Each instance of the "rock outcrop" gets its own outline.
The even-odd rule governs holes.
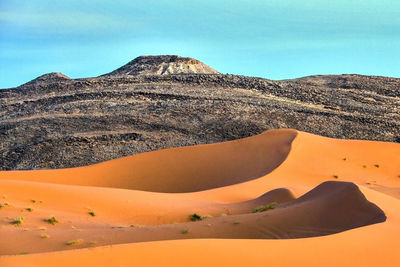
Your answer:
[[[141,56],[136,58],[120,68],[106,75],[110,76],[117,75],[159,75],[182,74],[218,74],[219,72],[206,65],[198,60],[192,58],[176,56],[177,55],[166,55],[162,56]]]

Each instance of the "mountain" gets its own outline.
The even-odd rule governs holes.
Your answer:
[[[173,147],[219,142],[254,135],[273,128],[292,128],[329,137],[400,142],[400,79],[385,77],[354,75],[323,75],[277,81],[245,76],[220,74],[195,59],[172,56],[146,56],[137,58],[126,65],[108,74],[93,78],[71,79],[61,74],[47,74],[18,87],[0,90],[0,170],[18,169],[62,168],[86,165],[133,154]]]
[[[136,58],[125,65],[112,72],[106,75],[158,75],[181,74],[218,74],[220,73],[206,65],[198,60],[192,58],[176,56],[177,55],[165,55],[163,56],[141,56]]]
[[[36,84],[41,83],[60,82],[68,80],[70,80],[71,79],[67,76],[59,72],[51,72],[53,73],[49,73],[42,75],[27,83],[24,85]]]

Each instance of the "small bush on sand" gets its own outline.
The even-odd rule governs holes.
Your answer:
[[[186,234],[190,231],[188,229],[184,229],[181,231],[182,234]]]
[[[54,225],[59,222],[58,221],[54,216],[53,216],[47,219],[45,219],[45,221],[53,225]]]
[[[4,202],[2,205],[0,202],[0,208],[7,207],[8,206],[9,208],[10,204],[8,202]]]
[[[191,221],[197,221],[202,220],[202,217],[199,215],[195,213],[189,216],[189,217]]]
[[[44,233],[39,236],[44,239],[51,237],[47,234],[45,233]]]
[[[26,208],[26,209],[28,212],[32,212],[33,210],[33,208],[29,207],[30,208]]]
[[[82,243],[83,241],[83,239],[75,239],[77,240],[73,240],[66,242],[66,245],[70,246],[71,245],[77,245]]]
[[[13,224],[15,226],[19,226],[23,223],[24,219],[24,218],[25,217],[21,216],[16,218],[12,221],[11,220],[11,224]]]
[[[377,168],[379,168],[381,166],[378,164],[373,165]]]
[[[89,211],[88,214],[94,217],[95,216],[97,215],[92,211]]]
[[[277,208],[275,207],[279,204],[276,202],[272,202],[266,205],[263,205],[259,206],[252,210],[253,213],[262,212],[272,209]]]
[[[192,221],[198,221],[202,220],[213,217],[211,215],[207,215],[201,216],[196,213],[195,213],[191,215],[190,214],[189,219]]]
[[[234,221],[233,224],[236,225],[240,224],[240,222],[238,221]]]
[[[340,177],[337,175],[333,175],[333,178],[338,179]]]

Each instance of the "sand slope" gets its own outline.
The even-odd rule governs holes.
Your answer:
[[[293,130],[272,130],[253,137],[223,143],[193,146],[150,152],[101,163],[90,166],[56,170],[14,171],[0,172],[0,179],[5,179],[29,181],[36,181],[60,184],[95,186],[104,187],[111,187],[159,192],[190,192],[209,189],[243,182],[262,176],[272,171],[284,161],[290,150],[290,145],[297,133]]]
[[[0,257],[0,266],[39,266],[56,263],[67,266],[84,263],[89,266],[154,265],[227,265],[231,266],[250,265],[331,265],[395,266],[400,264],[395,252],[400,246],[400,199],[400,144],[330,139],[292,130],[275,130],[253,137],[226,143],[175,149],[147,153],[81,168],[51,171],[0,172],[1,221],[0,226],[0,254],[7,255],[27,252],[36,254]],[[259,213],[250,212],[256,207],[272,201],[282,203],[275,209]],[[198,222],[190,222],[189,214],[209,214],[214,217]],[[9,222],[23,213],[25,219],[17,228]],[[53,215],[61,222],[51,225],[42,220]],[[155,241],[140,243],[131,242],[181,238],[191,238],[187,240]],[[67,241],[82,239],[79,244],[66,245]],[[201,237],[230,239],[191,239]],[[40,238],[41,233],[49,234],[49,238]],[[89,216],[88,211],[94,211],[96,216]],[[109,247],[103,245],[129,243]],[[33,207],[33,212],[26,211],[26,207]],[[322,183],[329,179],[337,182]],[[268,238],[285,238],[280,240],[272,240]],[[34,252],[59,251],[51,253]],[[357,186],[343,181],[354,182]],[[310,238],[286,239],[319,236]],[[75,248],[93,247],[88,249]]]

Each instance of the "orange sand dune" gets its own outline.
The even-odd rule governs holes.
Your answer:
[[[290,150],[290,144],[296,135],[296,131],[290,130],[273,130],[253,137],[222,143],[184,147],[146,153],[109,161],[86,167],[53,170],[17,171],[0,172],[0,179],[6,179],[30,181],[36,181],[61,184],[96,186],[121,188],[159,192],[191,192],[234,184],[257,178],[270,172],[284,161]]]
[[[386,218],[383,212],[375,205],[367,201],[356,185],[351,183],[331,181],[322,184],[301,197],[295,200],[287,190],[282,189],[274,190],[252,201],[225,205],[225,210],[230,213],[222,216],[208,218],[198,222],[187,222],[189,213],[182,216],[183,223],[173,223],[153,226],[137,225],[110,225],[106,218],[95,220],[86,215],[86,220],[82,220],[83,214],[62,214],[58,211],[58,226],[48,225],[44,231],[37,227],[37,224],[46,225],[42,220],[51,216],[43,214],[43,209],[27,214],[22,229],[5,225],[0,232],[3,238],[0,242],[4,254],[12,254],[18,251],[40,252],[73,249],[74,247],[65,247],[66,240],[81,239],[86,240],[85,244],[80,244],[81,247],[86,247],[92,244],[116,244],[149,241],[196,238],[230,238],[281,239],[320,236],[339,232],[354,228],[376,223],[384,222]],[[273,201],[280,203],[276,208],[267,212],[250,212],[262,204],[267,204]],[[204,212],[223,210],[221,205],[209,205],[202,208]],[[37,242],[38,237],[44,233],[51,236],[46,242]],[[11,214],[12,208],[8,207],[6,213]],[[13,238],[13,244],[8,242]],[[18,213],[19,209],[13,212]]]
[[[400,232],[400,144],[390,143],[331,139],[292,130],[273,130],[257,136],[226,143],[165,150],[124,158],[87,167],[49,171],[0,172],[0,237],[0,254],[34,253],[29,255],[0,256],[0,266],[86,265],[91,266],[167,265],[262,266],[269,265],[354,266],[400,266],[400,260],[397,256]],[[315,197],[309,198],[319,184],[328,180],[355,182],[365,196],[357,192],[357,186],[341,190],[324,190]],[[255,214],[251,213],[252,208],[280,197],[280,204],[276,209]],[[326,234],[334,232],[340,233],[308,238],[271,240],[237,239],[231,238],[285,238]],[[211,214],[213,218],[197,222],[189,222],[189,214]],[[214,237],[231,239],[195,239],[130,243],[137,241],[199,237]],[[15,227],[9,223],[23,213],[25,219],[20,226]],[[43,220],[53,215],[60,221],[53,226]],[[80,241],[70,245],[65,244],[72,240]],[[337,224],[325,228],[327,222]],[[188,229],[188,233],[182,233],[183,227]],[[94,211],[96,216],[90,216],[89,211]],[[49,238],[40,238],[44,232]],[[110,246],[106,244],[131,243]],[[273,237],[267,233],[280,233]],[[54,250],[58,252],[36,253]],[[26,211],[31,206],[33,211]]]

